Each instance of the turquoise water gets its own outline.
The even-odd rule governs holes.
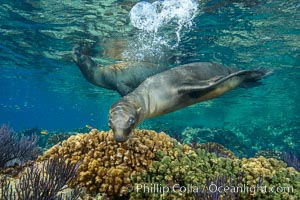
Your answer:
[[[97,87],[86,81],[77,67],[71,60],[71,48],[80,41],[96,43],[96,51],[93,57],[97,62],[106,65],[124,61],[138,60],[156,63],[165,63],[174,66],[187,63],[203,61],[214,62],[233,67],[244,69],[263,67],[274,71],[273,75],[264,79],[259,87],[243,89],[239,88],[213,100],[204,102],[145,122],[138,127],[163,131],[186,142],[191,142],[191,134],[199,142],[218,142],[238,153],[245,154],[260,150],[270,150],[291,151],[299,154],[300,138],[300,102],[300,4],[298,0],[283,1],[271,0],[267,1],[184,1],[179,5],[168,4],[160,7],[157,11],[161,18],[156,21],[155,10],[151,10],[158,2],[150,1],[147,5],[150,10],[134,9],[135,18],[130,18],[129,13],[138,2],[134,0],[104,1],[71,0],[63,1],[54,0],[50,1],[11,1],[1,0],[0,10],[0,124],[8,123],[16,130],[35,127],[52,131],[69,131],[89,125],[96,128],[108,130],[107,119],[109,108],[120,97],[116,92]],[[137,21],[142,16],[148,17],[149,21]],[[183,7],[188,2],[194,3],[189,7]],[[183,9],[175,10],[182,5]]]

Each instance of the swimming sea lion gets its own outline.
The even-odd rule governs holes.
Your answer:
[[[119,142],[123,142],[130,138],[132,130],[140,123],[147,119],[169,113],[196,103],[215,98],[229,91],[242,84],[249,82],[255,82],[270,72],[263,70],[236,70],[217,64],[200,62],[198,63],[193,63],[180,66],[171,69],[155,75],[148,78],[132,92],[122,98],[112,105],[109,114],[109,125],[114,133],[115,140]]]
[[[76,45],[73,49],[72,57],[74,61],[77,65],[83,74],[86,79],[93,84],[107,89],[114,90],[118,91],[121,96],[123,96],[131,92],[143,82],[147,78],[153,75],[169,69],[166,65],[156,65],[148,63],[142,62],[124,62],[117,64],[104,67],[104,66],[99,65],[92,60],[90,56],[84,54],[89,50],[87,45]]]

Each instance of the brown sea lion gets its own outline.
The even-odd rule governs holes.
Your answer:
[[[169,113],[199,102],[215,98],[235,88],[240,85],[255,82],[271,72],[263,70],[236,70],[218,64],[199,62],[179,66],[152,76],[148,78],[142,83],[132,92],[122,98],[111,106],[109,116],[109,127],[113,130],[116,141],[123,142],[130,138],[131,133],[134,128],[144,120]]]
[[[94,62],[90,56],[86,55],[86,52],[89,51],[88,46],[80,44],[82,45],[76,45],[73,49],[72,57],[74,61],[77,65],[83,74],[86,79],[91,83],[97,86],[116,91],[123,96],[131,92],[136,88],[147,78],[153,75],[164,71],[170,69],[165,65],[155,65],[150,63],[140,62],[123,62],[116,64],[108,66],[101,66]]]

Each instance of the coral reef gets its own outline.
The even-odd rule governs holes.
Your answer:
[[[45,153],[43,158],[55,157],[58,155],[64,155],[66,159],[76,162],[80,161],[82,163],[79,169],[80,172],[78,182],[81,186],[86,187],[89,192],[98,192],[107,194],[109,196],[120,196],[128,194],[128,190],[127,187],[132,184],[130,178],[139,174],[147,173],[148,168],[152,163],[155,158],[158,151],[163,151],[172,153],[173,145],[176,141],[163,133],[158,134],[152,131],[134,130],[134,136],[129,142],[123,143],[118,143],[114,141],[113,134],[112,132],[97,131],[95,128],[88,134],[80,134],[75,136],[71,136],[68,140],[62,142],[61,146],[57,145],[52,148]]]
[[[236,122],[238,123],[229,123],[220,128],[196,127],[186,127],[181,133],[178,138],[184,138],[184,143],[198,143],[217,142],[226,147],[230,147],[230,148],[237,156],[242,157],[250,157],[255,156],[256,153],[260,151],[267,151],[288,152],[294,155],[299,155],[300,143],[299,144],[300,136],[300,130],[298,124],[290,123],[284,123],[277,126],[271,125],[263,126],[258,122],[254,120],[251,124]],[[272,155],[267,155],[265,156],[269,157]],[[280,136],[282,138],[279,141]]]
[[[37,139],[36,145],[40,147],[40,148],[44,148],[46,146],[48,138],[48,137],[47,133],[45,136],[45,134],[41,134],[42,130],[38,127],[34,127],[32,128],[27,128],[23,130],[18,132],[19,135],[29,137],[34,137],[38,136],[38,141]]]
[[[232,156],[219,157],[213,152],[209,152],[204,148],[200,146],[195,148],[180,143],[165,134],[147,130],[135,130],[131,139],[124,143],[119,143],[115,142],[111,131],[105,132],[94,129],[88,134],[80,134],[69,138],[60,145],[57,145],[48,150],[40,160],[58,157],[56,156],[63,155],[65,159],[75,163],[80,162],[82,163],[79,169],[79,176],[74,184],[79,184],[87,189],[87,191],[93,194],[99,193],[112,199],[121,197],[127,199],[157,199],[161,198],[170,199],[198,199],[202,195],[212,199],[217,196],[224,199],[226,198],[249,199],[255,198],[272,199],[286,199],[300,197],[300,173],[293,168],[287,167],[285,163],[272,158],[266,158],[262,157],[246,159],[238,159]],[[209,185],[215,183],[231,187],[238,186],[275,188],[276,187],[289,187],[293,189],[292,191],[273,192],[267,191],[254,191],[249,190],[237,193],[233,191],[221,192],[218,194],[207,193]],[[190,188],[191,191],[183,190]],[[223,149],[213,145],[225,152]],[[169,191],[164,193],[164,189]]]
[[[287,165],[287,166],[292,167],[298,171],[300,172],[300,161],[296,155],[290,153],[277,151],[265,150],[261,151],[258,151],[255,155],[255,157],[259,157],[262,156],[268,158],[275,158],[275,159],[284,161]]]
[[[49,134],[47,142],[47,144],[45,145],[47,149],[48,149],[57,144],[58,143],[59,143],[67,139],[71,136],[76,134],[76,132],[66,132],[62,133],[56,132],[52,132],[54,133]]]
[[[290,153],[285,152],[283,153],[282,154],[281,160],[282,160],[287,163],[287,165],[294,168],[298,171],[300,172],[300,162],[299,158],[295,155],[290,154]]]
[[[195,199],[200,200],[215,200],[224,199],[237,200],[242,199],[242,192],[236,191],[238,192],[226,192],[226,193],[220,190],[214,190],[217,188],[221,188],[225,186],[226,185],[241,185],[242,181],[244,177],[244,173],[242,172],[240,173],[238,173],[238,174],[235,180],[234,181],[231,177],[221,176],[216,176],[216,177],[212,179],[208,179],[205,184],[204,189],[196,191],[195,194]]]
[[[215,153],[207,154],[204,149],[199,149],[193,152],[178,154],[178,159],[171,158],[170,156],[162,155],[159,161],[154,161],[146,176],[142,177],[142,181],[133,180],[136,184],[135,188],[142,184],[150,185],[154,183],[160,183],[162,188],[167,187],[169,191],[173,191],[173,193],[148,193],[146,187],[146,192],[134,191],[131,195],[132,199],[145,199],[153,197],[158,198],[162,197],[168,199],[175,199],[179,197],[183,199],[197,199],[200,190],[200,194],[207,194],[209,190],[207,181],[214,180],[218,177],[228,177],[223,187],[242,188],[243,192],[239,192],[237,199],[250,199],[255,198],[268,199],[284,199],[295,198],[299,196],[300,181],[300,174],[292,168],[287,168],[284,162],[273,159],[267,159],[263,157],[246,159],[233,159],[220,157],[216,157]],[[227,193],[219,194],[224,198],[230,194],[231,195],[237,195],[233,192],[227,191]],[[190,184],[192,187],[189,192],[181,192],[183,188],[188,188]],[[268,189],[280,188],[280,192],[273,192]],[[242,172],[244,178],[239,178]],[[177,189],[172,187],[177,184]],[[209,194],[213,196],[217,194]]]
[[[10,179],[6,176],[0,176],[0,196],[2,200],[42,200],[46,200],[73,199],[74,200],[79,198],[79,194],[81,190],[79,187],[75,188],[69,195],[65,195],[60,191],[63,189],[75,179],[79,164],[74,164],[62,158],[57,157],[55,158],[46,160],[41,163],[37,163],[25,169],[22,175],[16,180]]]
[[[262,156],[266,158],[274,158],[280,160],[282,160],[283,153],[279,151],[263,150],[259,150],[261,151],[257,151],[255,154],[255,157],[259,157]]]
[[[232,151],[233,151],[239,156],[245,156],[249,153],[249,149],[251,149],[252,148],[247,145],[247,141],[240,135],[235,132],[228,129],[210,128],[199,127],[195,128],[191,127],[187,127],[182,131],[181,135],[183,136],[184,140],[183,142],[187,144],[199,144],[212,142],[213,143],[219,142],[218,143],[224,146],[230,146]]]
[[[270,150],[275,151],[288,152],[294,154],[299,154],[300,144],[299,142],[300,138],[300,134],[299,123],[294,123],[297,121],[288,121],[284,120],[282,121],[278,121],[274,124],[263,124],[266,122],[262,121],[253,120],[248,123],[234,121],[236,122],[226,124],[224,128],[230,132],[234,133],[239,140],[234,142],[228,141],[229,146],[233,146],[237,144],[241,144],[244,145],[245,149],[243,149],[247,156],[254,156],[255,153],[262,150]]]
[[[213,142],[209,142],[207,143],[194,145],[194,148],[204,149],[207,153],[212,153],[216,154],[217,157],[221,157],[228,158],[236,159],[237,157],[233,152],[227,149],[223,146],[217,143]]]
[[[27,161],[27,160],[31,160],[36,159],[39,154],[41,153],[39,148],[36,145],[38,138],[36,135],[31,135],[33,136],[27,137],[25,136],[21,137],[16,133],[7,125],[3,125],[0,129],[0,168],[2,168],[9,165],[13,165],[16,163],[23,163]]]

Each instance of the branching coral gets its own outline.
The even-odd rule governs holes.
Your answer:
[[[209,181],[213,182],[219,177],[226,177],[226,183],[237,183],[251,186],[264,185],[269,187],[282,186],[290,186],[294,188],[294,193],[259,193],[251,194],[248,192],[240,193],[237,199],[252,199],[253,197],[266,198],[288,199],[287,196],[294,198],[300,195],[300,174],[292,168],[287,168],[284,162],[273,159],[267,159],[263,157],[247,159],[238,159],[233,156],[219,157],[214,153],[210,153],[202,148],[193,148],[187,145],[183,145],[163,133],[157,133],[153,131],[143,130],[135,130],[132,138],[128,141],[124,143],[118,143],[114,141],[112,132],[98,131],[94,129],[88,134],[81,134],[71,137],[60,145],[57,145],[48,150],[41,159],[54,158],[61,154],[68,160],[75,163],[79,161],[82,162],[79,172],[79,177],[76,184],[86,187],[89,192],[104,194],[110,198],[117,198],[124,197],[132,199],[157,199],[161,198],[170,199],[197,199],[196,192],[181,192],[181,188],[191,185],[206,189]],[[145,192],[137,188],[142,185],[151,187],[158,183],[160,187],[165,187],[170,188],[170,192],[166,193],[158,192]],[[243,179],[239,178],[242,171],[243,173]],[[236,195],[226,194],[227,197]],[[226,152],[223,148],[222,151]]]
[[[131,199],[144,199],[153,198],[178,199],[198,199],[196,195],[204,195],[212,197],[217,193],[210,194],[207,185],[207,181],[214,180],[219,177],[227,177],[226,182],[222,187],[241,187],[243,191],[237,195],[237,199],[250,199],[254,198],[269,199],[294,199],[300,195],[300,174],[292,168],[287,168],[284,162],[273,159],[267,159],[263,157],[247,159],[235,159],[218,157],[213,153],[207,153],[202,149],[197,149],[196,152],[191,151],[187,153],[180,152],[180,148],[176,148],[179,153],[178,159],[174,159],[167,155],[161,155],[160,159],[154,161],[147,174],[139,180],[134,180],[136,189],[141,185],[152,186],[150,185],[161,184],[160,188],[167,187],[173,192],[161,193],[155,193],[140,191],[135,190],[131,195]],[[190,185],[195,186],[198,190],[187,192],[181,192],[183,188],[188,188]],[[227,191],[227,193],[220,194],[223,198],[236,195],[235,191]],[[273,192],[269,191],[275,188],[287,191]],[[239,178],[241,173],[243,173],[243,179]],[[266,188],[266,191],[260,190],[260,188]],[[178,188],[173,189],[174,184]],[[233,180],[233,185],[230,180]],[[199,189],[202,190],[199,194]]]
[[[5,176],[1,177],[0,184],[0,196],[2,200],[13,200],[11,199],[20,200],[43,200],[74,199],[78,199],[80,190],[79,188],[76,188],[70,196],[65,196],[59,193],[66,185],[71,183],[75,179],[79,164],[73,164],[69,162],[64,159],[56,157],[56,158],[46,160],[42,163],[37,163],[27,168],[18,180],[15,180],[15,184],[11,183],[12,181]]]
[[[73,162],[83,162],[79,170],[80,172],[78,183],[87,188],[89,192],[99,192],[104,193],[110,196],[122,196],[128,194],[127,187],[132,184],[130,178],[139,174],[147,173],[148,168],[152,163],[156,156],[157,151],[172,152],[173,144],[175,140],[168,137],[166,134],[162,133],[158,134],[152,131],[135,131],[134,134],[135,138],[131,138],[130,142],[122,143],[118,143],[114,141],[112,132],[100,132],[94,129],[88,134],[80,134],[76,136],[72,136],[67,140],[63,142],[61,146],[56,145],[45,153],[44,158],[55,157],[60,154]]]
[[[35,159],[40,151],[39,150],[36,146],[37,139],[38,139],[36,135],[34,135],[30,137],[19,137],[10,127],[6,125],[2,125],[0,129],[0,168],[1,168],[5,166],[10,162],[14,161],[19,162],[24,162],[31,159]]]

